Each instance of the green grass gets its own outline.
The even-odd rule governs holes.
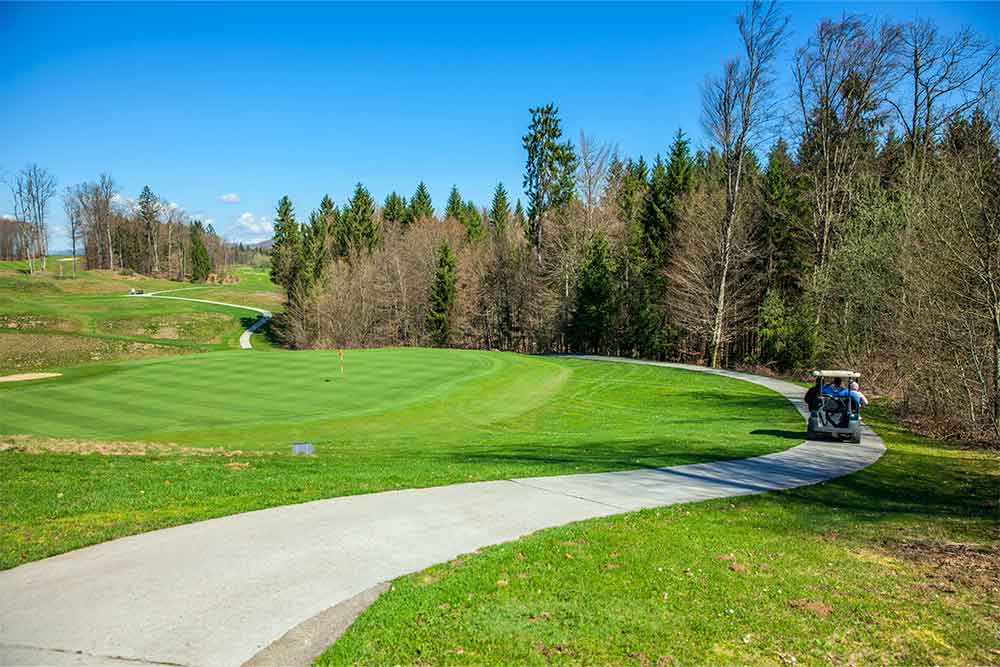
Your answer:
[[[28,275],[25,262],[0,262],[0,374],[67,367],[99,360],[155,356],[163,354],[237,348],[240,334],[256,317],[253,313],[237,309],[175,300],[134,298],[125,296],[131,287],[151,291],[186,288],[177,295],[280,310],[280,293],[270,282],[266,270],[238,267],[233,270],[241,282],[229,285],[211,285],[188,290],[192,284],[105,271],[80,271],[76,277],[58,277],[54,258],[50,258],[50,271]],[[270,347],[266,336],[258,334],[252,339],[255,347]]]
[[[470,351],[419,349],[348,350],[342,376],[336,352],[217,352],[162,359],[69,368],[61,378],[0,386],[0,443],[9,443],[0,458],[0,565],[7,567],[108,538],[240,511],[349,494],[500,478],[668,465],[749,456],[786,448],[801,440],[802,421],[786,400],[764,388],[727,378],[653,367]],[[112,456],[90,453],[116,447],[137,453],[147,443],[175,443],[153,455]],[[317,444],[315,458],[290,457],[290,443],[304,438]],[[235,455],[204,455],[206,447],[241,451]],[[199,448],[197,454],[180,452],[177,447]]]
[[[996,454],[928,441],[901,430],[876,411],[865,417],[887,440],[889,451],[875,466],[848,477],[811,487],[753,497],[688,504],[572,524],[479,552],[401,579],[319,660],[319,664],[605,664],[628,665],[710,664],[1000,664],[1000,538],[998,506],[1000,467]]]

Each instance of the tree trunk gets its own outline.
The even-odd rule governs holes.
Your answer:
[[[114,259],[112,241],[110,223],[106,227],[106,232],[108,244],[109,262],[109,269],[114,272]]]
[[[993,312],[993,367],[992,408],[992,419],[994,431],[1000,437],[1000,303],[994,303]]]

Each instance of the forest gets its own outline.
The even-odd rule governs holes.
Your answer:
[[[272,278],[287,295],[272,331],[289,347],[296,349],[427,345],[539,353],[584,352],[801,374],[814,367],[845,367],[862,372],[865,389],[886,397],[905,420],[934,435],[1000,443],[1000,101],[996,92],[1000,49],[968,28],[946,33],[925,19],[901,24],[848,15],[821,21],[793,44],[787,20],[774,3],[751,2],[735,21],[741,47],[701,86],[701,128],[663,128],[670,141],[654,156],[624,155],[611,138],[565,134],[559,108],[552,102],[530,109],[525,119],[523,197],[499,182],[488,206],[467,199],[453,186],[444,209],[438,211],[424,182],[408,197],[392,191],[380,204],[361,182],[341,207],[329,195],[305,215],[285,196],[277,204],[270,260]],[[73,240],[90,266],[201,280],[261,251],[223,241],[210,227],[194,223],[146,190],[130,208],[119,205],[111,177],[67,189],[63,198]],[[0,223],[0,253],[22,253],[44,263],[44,215],[18,187],[46,187],[45,172],[30,174],[28,168],[10,183],[20,221]]]

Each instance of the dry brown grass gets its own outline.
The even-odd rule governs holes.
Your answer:
[[[172,443],[153,443],[122,441],[114,441],[106,442],[42,437],[29,435],[0,435],[0,452],[9,451],[32,454],[54,453],[69,454],[95,454],[113,456],[185,455],[190,456],[213,456],[228,457],[247,456],[242,450],[227,450],[223,448],[203,448],[182,446]],[[238,467],[245,467],[238,463]]]

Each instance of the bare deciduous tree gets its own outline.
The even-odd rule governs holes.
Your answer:
[[[73,259],[73,277],[76,277],[76,269],[77,245],[78,241],[83,239],[84,235],[85,219],[82,199],[79,186],[75,187],[67,187],[63,196],[64,209],[67,219]]]
[[[855,16],[847,16],[838,21],[823,20],[805,46],[796,51],[793,67],[803,134],[801,152],[812,205],[815,264],[819,271],[825,265],[837,227],[847,213],[862,158],[873,150],[873,133],[885,118],[884,105],[894,85],[897,62],[895,56],[900,38],[900,29],[893,25],[872,25]]]
[[[577,167],[577,186],[583,199],[586,211],[588,223],[591,221],[593,213],[598,203],[607,175],[609,160],[614,151],[613,147],[607,143],[595,140],[592,136],[588,136],[581,130],[579,140],[579,159]]]
[[[788,20],[778,15],[775,2],[766,4],[755,1],[750,3],[738,19],[738,25],[744,51],[741,57],[726,63],[721,77],[709,79],[702,90],[702,121],[711,140],[721,157],[725,188],[724,211],[720,225],[706,226],[705,231],[714,230],[719,234],[714,245],[718,271],[714,273],[714,285],[711,305],[712,319],[708,356],[711,367],[718,367],[720,351],[727,335],[724,329],[733,269],[736,262],[736,242],[743,233],[740,227],[747,222],[740,217],[746,166],[750,154],[764,138],[774,116],[775,98],[773,94],[773,66],[786,34]]]
[[[981,38],[969,28],[964,28],[952,35],[942,35],[932,23],[926,20],[917,20],[902,27],[900,34],[899,66],[902,74],[900,84],[901,100],[889,100],[905,133],[907,150],[922,184],[928,155],[944,127],[955,119],[977,107],[990,97],[996,87],[996,65],[1000,56],[1000,48]]]
[[[54,177],[45,169],[35,164],[30,164],[14,176],[9,183],[13,204],[15,218],[25,223],[21,228],[24,245],[27,249],[29,269],[30,274],[35,271],[35,257],[39,259],[42,271],[46,269],[48,242],[47,211],[49,202],[56,193],[56,182]]]
[[[705,357],[712,359],[714,349],[716,365],[722,361],[719,351],[738,333],[740,326],[748,322],[753,313],[750,300],[754,293],[749,264],[753,249],[746,225],[731,225],[726,204],[727,193],[724,187],[710,183],[700,185],[683,198],[680,212],[682,223],[679,229],[678,250],[668,272],[668,296],[673,317],[699,345],[696,349],[687,349],[686,356],[700,360]],[[726,299],[720,301],[718,297],[723,280],[727,281]],[[726,265],[720,261],[722,244],[726,245]]]

